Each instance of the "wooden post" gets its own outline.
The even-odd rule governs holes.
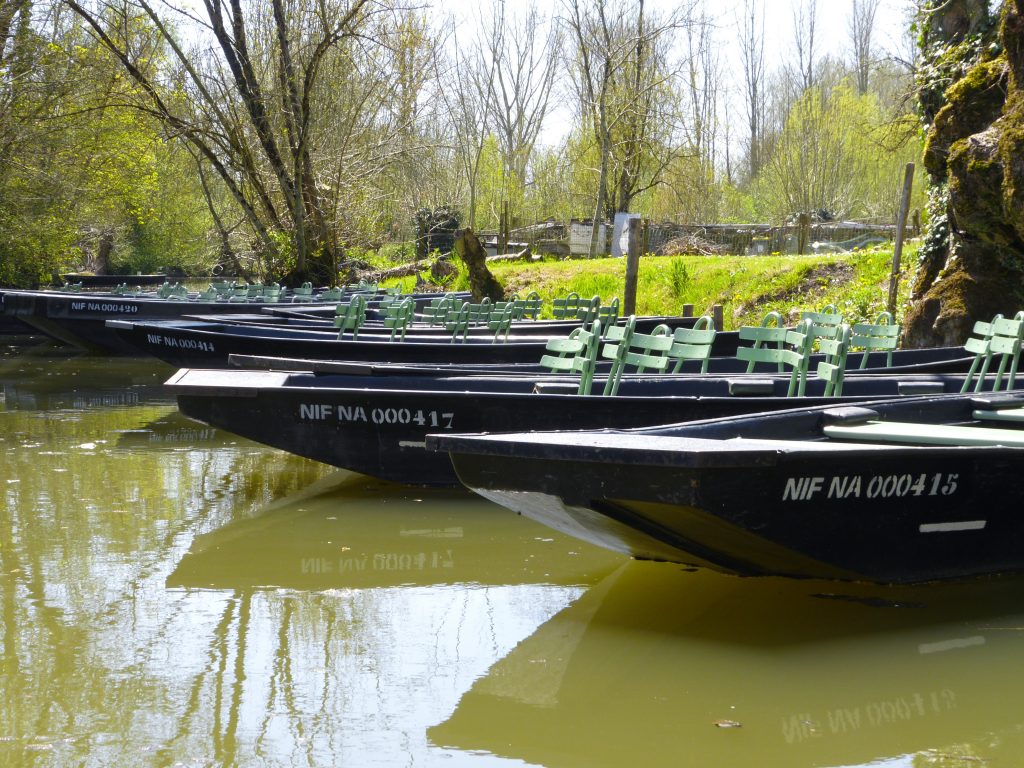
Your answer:
[[[693,317],[694,305],[692,304],[684,304],[682,307],[682,317],[687,318]]]
[[[896,224],[896,230],[888,294],[887,309],[892,316],[896,318],[896,306],[902,247],[915,168],[914,163],[907,163],[905,173],[901,201]]]
[[[508,251],[509,231],[508,215],[508,201],[502,201],[499,219],[498,254],[506,254]]]
[[[724,327],[724,318],[723,307],[719,304],[712,305],[712,317],[714,328],[718,331],[722,331]]]
[[[628,237],[623,308],[623,314],[627,316],[635,314],[639,264],[641,249],[641,219],[633,218],[628,221]]]
[[[804,255],[809,245],[810,237],[811,217],[809,213],[799,213],[798,220],[797,251],[799,255]]]

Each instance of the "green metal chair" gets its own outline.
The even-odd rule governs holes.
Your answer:
[[[705,315],[697,319],[692,328],[677,328],[672,334],[673,343],[667,355],[675,361],[670,373],[680,373],[684,364],[688,361],[696,361],[700,363],[700,373],[707,373],[713,345],[717,332],[714,326],[713,318]]]
[[[737,358],[748,362],[748,372],[752,372],[757,363],[777,365],[781,369],[790,368],[790,380],[787,392],[787,398],[796,395],[803,396],[805,392],[809,352],[809,347],[814,338],[811,331],[812,320],[802,320],[795,329],[747,326],[739,328],[739,339],[754,341],[753,346],[740,346],[737,351]],[[774,346],[763,346],[767,343]]]
[[[970,337],[965,344],[965,350],[975,355],[960,392],[967,393],[973,388],[973,392],[981,392],[993,359],[998,356],[999,360],[992,391],[999,391],[1003,386],[1003,377],[1006,376],[1006,389],[1013,388],[1019,364],[1022,339],[1024,339],[1024,312],[1018,312],[1012,320],[997,314],[990,323],[978,321],[975,325],[973,331],[977,338]]]
[[[845,379],[846,361],[852,334],[851,328],[844,324],[834,338],[825,338],[819,339],[819,349],[827,358],[818,364],[816,371],[817,377],[825,381],[825,396],[841,396]]]
[[[897,348],[901,327],[893,321],[892,315],[888,312],[881,312],[872,323],[855,323],[851,329],[850,350],[859,349],[863,350],[859,366],[860,370],[866,368],[870,352],[886,352],[886,367],[890,367],[892,363],[892,353]]]
[[[343,339],[345,332],[350,333],[353,340],[357,339],[359,331],[366,321],[366,298],[360,294],[354,294],[348,303],[341,303],[337,305],[334,326],[338,328],[338,340]]]
[[[580,306],[580,295],[576,292],[571,292],[565,296],[554,298],[552,302],[552,314],[555,319],[571,319],[577,317]]]
[[[395,341],[397,336],[398,341],[404,341],[408,328],[412,324],[415,314],[415,301],[409,296],[400,301],[394,302],[385,308],[382,322],[385,328],[390,329],[389,341]]]
[[[568,337],[549,340],[545,347],[545,353],[540,360],[540,365],[553,373],[578,374],[580,378],[576,394],[581,395],[590,395],[592,388],[597,349],[600,343],[600,328],[599,323],[595,329],[575,328]]]
[[[307,303],[313,301],[313,287],[311,282],[305,282],[299,287],[295,288],[292,292],[292,303]]]

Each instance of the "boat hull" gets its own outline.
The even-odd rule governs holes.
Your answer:
[[[542,382],[528,377],[328,376],[271,371],[182,369],[167,382],[167,389],[177,397],[179,409],[187,416],[270,446],[342,468],[388,480],[415,485],[452,486],[459,483],[447,454],[425,450],[427,434],[442,432],[506,432],[527,430],[624,428],[792,408],[793,400],[780,396],[757,397],[728,395],[729,380],[703,377],[647,377],[623,382],[619,397],[587,396],[540,392],[545,386],[573,388],[569,380],[553,377]],[[866,377],[850,384],[854,399],[892,397],[902,382],[899,378]],[[916,379],[957,391],[960,377],[931,376]],[[800,399],[805,404],[838,403],[837,399],[817,395]],[[778,393],[785,393],[785,378],[774,382]]]
[[[253,312],[253,304],[244,303],[184,301],[165,300],[153,297],[122,297],[108,294],[68,293],[52,291],[9,291],[4,293],[3,311],[5,315],[62,342],[94,353],[128,355],[140,355],[140,351],[106,326],[106,320],[121,318],[173,319],[192,313],[216,313]]]
[[[460,480],[477,493],[563,532],[638,558],[674,561],[737,574],[861,580],[888,583],[933,581],[1024,570],[1024,520],[1008,501],[1024,493],[1024,451],[1019,448],[867,445],[773,439],[763,434],[710,436],[697,425],[675,429],[639,430],[633,433],[597,432],[432,437],[429,445],[449,451]],[[787,413],[747,421],[792,420]],[[804,408],[795,418],[814,418],[818,413]]]

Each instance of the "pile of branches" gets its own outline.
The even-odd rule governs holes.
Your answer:
[[[721,255],[727,253],[727,246],[709,241],[696,234],[683,234],[665,242],[655,251],[659,255]]]

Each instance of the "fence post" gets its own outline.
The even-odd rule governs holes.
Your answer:
[[[687,318],[693,317],[694,305],[692,304],[684,304],[682,307],[682,317]]]
[[[723,307],[719,304],[712,305],[712,316],[714,328],[718,331],[722,331],[724,326],[724,318]]]
[[[895,318],[902,247],[915,168],[914,163],[906,163],[905,173],[900,207],[897,218],[893,257],[889,285],[887,307],[888,312]]]
[[[641,249],[641,220],[636,218],[630,218],[627,224],[628,228],[627,252],[623,308],[623,314],[627,316],[636,313],[636,300],[639,264]]]

